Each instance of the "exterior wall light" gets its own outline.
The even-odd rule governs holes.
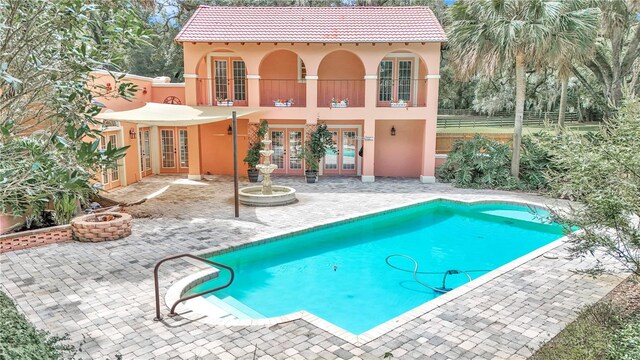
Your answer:
[[[228,135],[232,135],[233,131],[232,127],[233,126],[229,125],[227,132]]]
[[[396,131],[395,126],[392,126],[390,133],[391,133],[391,136],[396,136]]]
[[[135,139],[136,137],[136,133],[135,128],[131,127],[129,131],[129,135],[130,139]]]

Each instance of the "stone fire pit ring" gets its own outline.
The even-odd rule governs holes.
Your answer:
[[[98,242],[116,240],[131,235],[132,219],[130,214],[114,212],[102,212],[104,213],[89,214],[74,218],[71,222],[74,238],[79,241],[86,242]]]

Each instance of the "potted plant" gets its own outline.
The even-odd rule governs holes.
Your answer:
[[[348,107],[349,102],[349,98],[341,99],[332,98],[331,103],[331,108],[344,108]]]
[[[233,100],[226,98],[217,98],[216,101],[216,105],[219,106],[224,106],[229,107],[233,106]]]
[[[397,108],[406,108],[408,104],[407,103],[405,100],[400,99],[396,101],[392,98],[390,103],[390,107]]]
[[[292,106],[294,102],[293,98],[288,98],[290,99],[280,99],[274,100],[274,106],[277,107],[290,107]]]
[[[328,150],[336,151],[336,149],[333,138],[333,133],[329,131],[326,124],[319,124],[315,130],[309,134],[309,135],[299,156],[304,159],[306,166],[305,174],[307,183],[313,183],[317,181],[318,173],[320,162],[324,157]]]
[[[267,133],[268,129],[268,123],[266,120],[262,120],[259,127],[257,134],[257,139],[255,143],[251,145],[247,151],[247,154],[243,161],[248,164],[248,176],[250,182],[258,182],[259,172],[255,166],[259,164],[261,156],[260,152],[263,148],[262,140]]]

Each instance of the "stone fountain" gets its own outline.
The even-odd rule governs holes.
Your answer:
[[[296,201],[295,189],[290,187],[274,185],[272,184],[271,175],[273,171],[277,169],[277,165],[271,163],[271,158],[274,152],[271,148],[272,141],[268,139],[265,133],[265,138],[261,141],[265,149],[259,151],[263,159],[263,163],[256,166],[256,167],[262,175],[263,179],[260,186],[252,186],[239,189],[239,202],[245,205],[256,206],[276,206],[289,204]]]

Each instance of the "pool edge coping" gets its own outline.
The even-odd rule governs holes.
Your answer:
[[[215,318],[208,314],[202,312],[201,308],[220,309],[202,297],[195,298],[179,305],[179,316],[211,325],[224,326],[271,326],[297,320],[303,320],[356,346],[364,345],[415,319],[423,316],[449,302],[466,294],[476,288],[527,263],[564,244],[569,236],[565,235],[549,243],[517,258],[471,281],[405,312],[358,335],[352,333],[330,322],[304,310],[276,317],[261,319],[237,319],[230,316],[223,318]],[[276,241],[328,227],[340,225],[391,212],[439,201],[468,205],[477,205],[486,203],[527,206],[546,210],[551,206],[524,200],[510,200],[490,198],[478,200],[463,200],[440,196],[434,196],[430,198],[409,202],[403,205],[386,207],[382,209],[322,222],[316,225],[281,231],[235,244],[225,243],[198,252],[193,255],[207,258],[212,256]],[[213,278],[219,272],[214,269],[205,269],[183,278],[171,285],[165,296],[165,302],[169,307],[193,286]],[[198,310],[194,309],[194,305],[198,305]]]

